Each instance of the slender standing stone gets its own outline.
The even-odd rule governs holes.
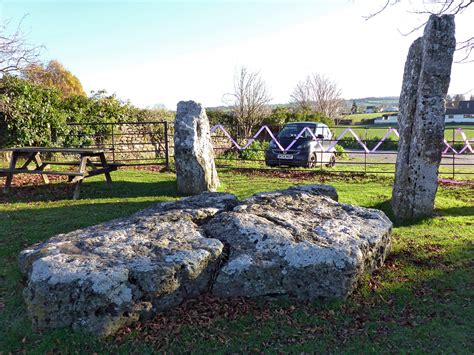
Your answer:
[[[213,149],[211,141],[209,122],[205,111],[200,104],[198,104],[193,101],[182,101],[178,103],[176,119],[174,126],[175,130],[174,137],[174,150],[178,193],[183,194],[196,194],[207,191],[215,191],[219,185],[219,180],[215,166]]]
[[[392,198],[392,206],[395,216],[400,219],[424,217],[432,214],[437,187],[437,177],[443,149],[445,100],[449,86],[451,69],[455,47],[455,31],[454,16],[450,15],[437,16],[432,14],[425,28],[423,37],[417,39],[410,48],[405,66],[402,90],[400,97],[399,129],[400,133],[395,179]]]

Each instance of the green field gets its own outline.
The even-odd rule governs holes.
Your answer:
[[[353,124],[357,124],[361,122],[363,120],[370,119],[374,119],[380,117],[382,117],[383,114],[389,114],[393,112],[379,112],[377,113],[365,113],[355,114],[343,116],[343,119],[351,119],[353,123]]]
[[[391,106],[391,107],[400,105],[399,104],[399,97],[393,96],[391,97],[368,97],[364,98],[352,99],[346,101],[346,107],[351,108],[352,104],[354,100],[359,108],[363,108],[367,106],[373,106],[386,107]]]
[[[331,129],[335,138],[338,138],[339,136],[345,129],[349,128],[355,133],[362,139],[367,139],[382,138],[391,127],[396,128],[398,132],[398,126],[382,125],[371,125],[369,126],[338,127]],[[455,141],[461,141],[462,137],[458,134],[455,133],[458,128],[462,128],[467,138],[470,140],[474,138],[474,125],[446,125],[445,133],[445,137],[448,141],[452,141],[454,136]],[[394,140],[398,140],[397,136],[392,132],[389,136]],[[350,132],[346,132],[343,138],[353,137]]]
[[[62,329],[40,334],[32,332],[21,294],[24,283],[17,266],[16,255],[25,247],[58,234],[130,214],[153,203],[177,198],[174,174],[129,170],[113,172],[114,188],[110,191],[98,176],[84,183],[82,198],[76,201],[69,200],[73,189],[68,185],[29,186],[14,188],[11,195],[1,196],[0,213],[0,353],[150,353],[158,351],[172,353],[192,352],[196,353],[303,352],[360,353],[473,353],[472,325],[474,321],[474,230],[474,189],[467,187],[439,187],[434,217],[398,225],[393,230],[393,250],[384,267],[373,275],[365,278],[357,292],[345,302],[319,302],[299,303],[289,300],[274,301],[260,300],[208,301],[204,299],[164,316],[159,316],[139,326],[124,329],[118,335],[103,339]],[[391,217],[389,203],[393,181],[389,177],[361,176],[336,177],[329,175],[318,175],[301,178],[257,174],[249,175],[221,171],[222,189],[244,198],[256,192],[285,188],[296,183],[326,182],[337,187],[342,202],[382,209]]]
[[[268,171],[277,174],[281,172],[299,172],[304,174],[313,173],[330,173],[342,176],[346,175],[349,176],[353,173],[366,174],[364,173],[381,175],[386,178],[394,176],[395,166],[394,157],[390,158],[385,155],[368,154],[366,157],[361,151],[360,153],[352,153],[349,157],[337,158],[335,167],[328,167],[323,164],[318,164],[318,166],[312,169],[300,167],[280,167],[271,168],[266,165],[264,161],[216,158],[216,163],[219,167],[231,169],[254,169]],[[451,159],[445,159],[440,166],[439,171],[439,178],[454,179],[461,181],[474,181],[474,163],[471,159],[470,165],[460,165],[467,162],[463,160],[457,159],[454,168],[451,163]]]

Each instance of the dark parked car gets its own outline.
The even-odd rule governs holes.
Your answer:
[[[327,125],[315,122],[293,122],[285,125],[276,138],[284,150],[282,151],[274,141],[271,142],[269,148],[266,152],[265,157],[266,164],[269,166],[287,166],[314,167],[320,164],[324,164],[328,166],[334,166],[336,159],[335,149],[334,147],[327,151],[331,144],[332,134]],[[302,130],[307,127],[313,133],[317,140],[306,129],[291,147],[288,146],[295,140]]]

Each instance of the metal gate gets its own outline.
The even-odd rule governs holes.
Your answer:
[[[151,121],[147,122],[110,122],[69,124],[68,136],[65,140],[65,146],[76,146],[105,149],[107,160],[117,164],[127,166],[150,165],[163,165],[167,170],[170,165],[170,160],[169,123],[165,121]]]
[[[321,139],[312,134],[312,139],[320,144],[321,157],[316,165],[310,168],[304,167],[300,165],[291,167],[283,161],[275,167],[270,167],[266,164],[265,155],[271,141],[275,142],[275,146],[283,153],[295,146],[304,133],[311,131],[305,126],[293,139],[291,143],[283,147],[279,143],[277,136],[281,127],[272,127],[265,125],[256,129],[252,136],[240,136],[232,130],[218,124],[211,128],[217,167],[230,169],[271,170],[316,170],[339,173],[394,173],[397,156],[399,132],[397,128],[384,126],[339,126],[329,127],[334,137],[330,139]],[[444,147],[440,167],[440,176],[448,176],[454,179],[457,175],[467,180],[474,175],[474,126],[450,126],[445,129]],[[328,151],[332,148],[336,148],[336,166],[329,166],[323,160],[322,153]],[[330,147],[323,148],[324,143]]]

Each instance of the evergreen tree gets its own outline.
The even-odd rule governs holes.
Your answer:
[[[352,104],[351,110],[351,114],[356,114],[357,112],[358,107],[357,106],[355,100],[354,100]]]

